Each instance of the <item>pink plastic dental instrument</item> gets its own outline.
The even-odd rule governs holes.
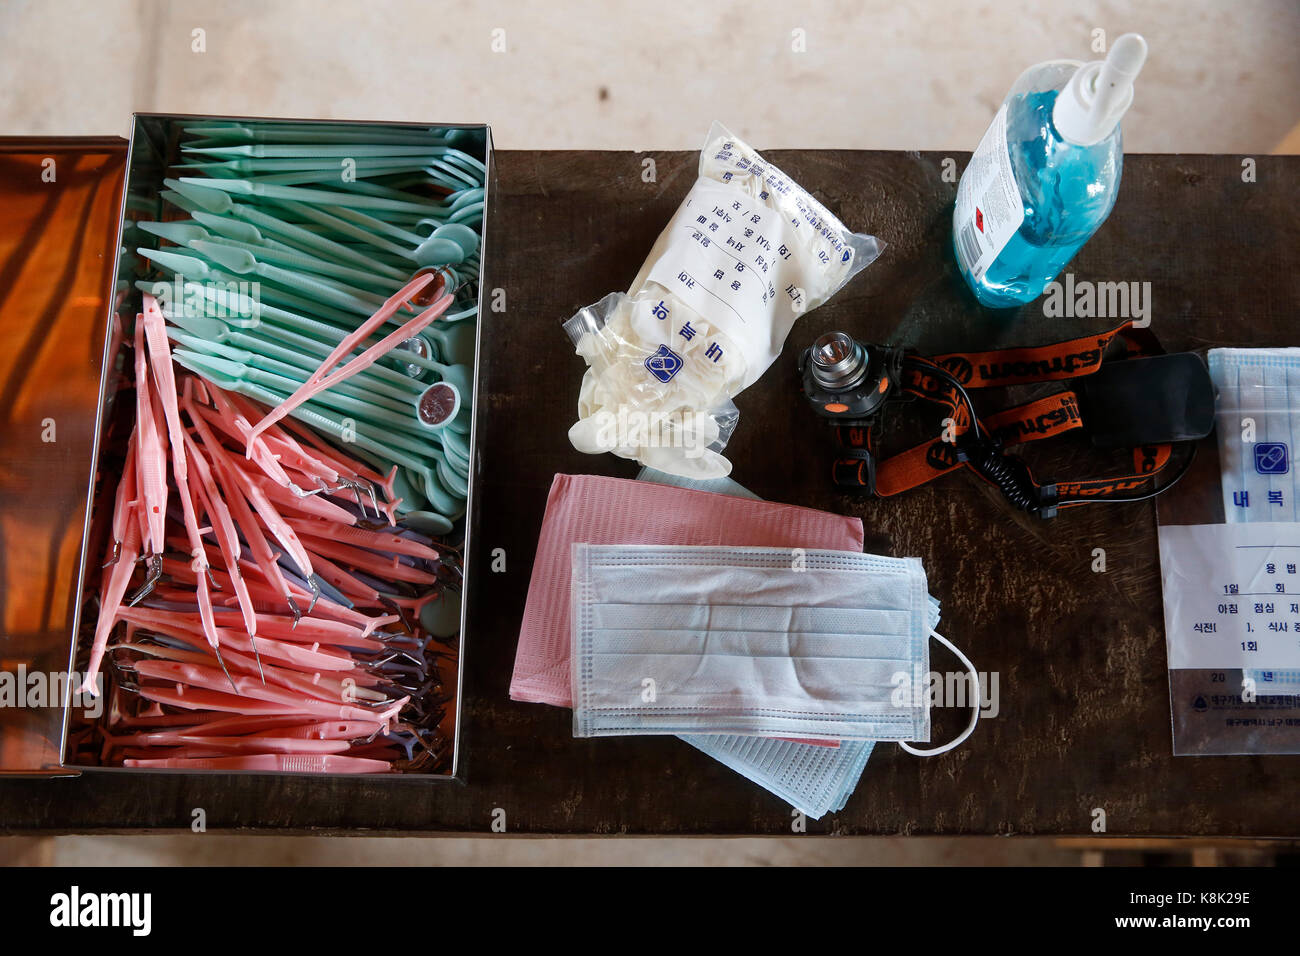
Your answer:
[[[217,749],[192,746],[149,746],[147,747],[124,747],[113,751],[106,747],[106,752],[115,752],[119,754],[124,766],[126,760],[146,760],[166,758],[175,759],[213,759],[230,756],[225,752]]]
[[[108,699],[108,709],[106,725],[111,728],[190,728],[222,720],[234,719],[227,715],[216,713],[207,714],[194,712],[166,713],[159,704],[143,700],[137,693],[125,691],[120,685],[115,685]],[[292,722],[296,718],[275,716],[270,718],[241,718],[274,720]],[[135,705],[135,710],[122,705],[127,702]]]
[[[200,415],[192,397],[188,394],[183,400],[188,414],[208,455],[215,474],[220,474],[227,489],[226,499],[236,523],[243,531],[256,564],[263,577],[279,591],[296,619],[301,616],[301,612],[277,563],[276,558],[262,533],[260,525],[233,474],[233,468],[226,452],[209,428],[206,420]],[[215,394],[217,390],[212,387],[209,394]]]
[[[162,553],[168,493],[165,439],[158,431],[150,397],[149,376],[147,368],[143,321],[137,321],[134,336],[136,387],[136,441],[137,491],[143,502],[143,511],[147,532],[142,539],[141,546],[152,561]],[[149,580],[143,590],[133,598],[133,603],[145,594],[157,576],[151,565]]]
[[[100,608],[85,678],[78,692],[98,695],[97,678],[109,637],[126,594],[140,550],[139,524],[131,521],[126,523],[122,541],[114,547],[114,558],[104,570],[100,593]],[[124,474],[121,482],[126,482],[128,478]]]
[[[352,721],[324,721],[292,727],[274,728],[251,732],[248,736],[255,738],[265,735],[288,738],[331,740],[355,740],[373,737],[384,729],[377,721]]]
[[[173,476],[182,487],[188,476],[182,428],[177,401],[177,388],[164,319],[153,296],[145,292],[143,297],[144,311],[137,318],[137,322],[143,324],[145,340],[148,348],[149,365],[152,372],[157,396],[161,401],[172,454]]]
[[[436,279],[436,274],[431,273],[417,276],[391,297],[369,318],[345,337],[301,387],[254,426],[250,437],[253,438],[315,395],[372,365],[377,359],[416,334],[445,312],[455,299],[453,295],[443,295],[438,301],[397,330],[332,372],[333,367],[351,353],[357,345],[380,327],[414,296]]]
[[[341,473],[345,471],[358,476],[384,489],[387,495],[391,498],[393,493],[392,484],[397,468],[395,464],[386,475],[381,475],[367,464],[330,445],[303,423],[287,418],[280,421],[278,425],[311,448],[317,456],[337,469]],[[235,395],[232,400],[241,401],[252,406],[252,401],[243,396]]]
[[[154,430],[160,434],[165,430],[171,455],[173,476],[182,506],[183,522],[189,539],[191,556],[204,564],[199,570],[206,572],[208,568],[204,558],[194,499],[189,487],[185,435],[178,408],[174,372],[163,319],[152,296],[145,294],[145,311],[137,316],[137,326],[143,326],[150,367],[156,388],[150,391],[146,401],[153,412]],[[210,601],[205,584],[199,582],[200,608],[209,608],[204,627],[210,624]],[[141,366],[137,360],[137,374]],[[138,416],[141,409],[137,403]]]
[[[393,509],[402,500],[395,496],[394,485],[398,469],[396,465],[391,466],[386,475],[381,475],[368,465],[347,456],[341,452],[326,445],[324,441],[314,436],[306,426],[286,418],[280,424],[285,430],[304,440],[317,456],[340,472],[346,471],[369,483],[382,489],[389,504],[383,508],[389,518],[390,525],[395,524]]]
[[[209,389],[210,406],[200,405],[186,406],[192,417],[195,411],[203,416],[208,424],[218,429],[236,442],[246,445],[246,456],[252,459],[273,482],[287,488],[296,487],[275,457],[260,439],[248,440],[247,435],[251,427],[242,414],[233,407],[224,392],[214,386]]]
[[[319,594],[319,588],[314,582],[314,569],[309,555],[293,529],[272,503],[258,482],[231,461],[228,465],[227,476],[232,478],[263,524],[286,551],[314,592],[312,604],[308,609],[309,614]]]
[[[378,516],[381,509],[370,481],[344,477],[342,473],[346,468],[332,457],[314,449],[311,453],[287,431],[277,426],[273,426],[257,439],[268,446],[282,465],[298,470],[314,479],[324,492],[334,494],[344,489],[352,490],[364,516],[365,508],[361,494],[364,488]],[[245,436],[248,432],[247,419],[260,417],[261,411],[246,397],[231,393],[223,395],[223,399],[236,409],[242,417],[232,423]],[[296,495],[316,493],[292,489]],[[356,519],[350,516],[347,523],[354,523]],[[351,469],[353,475],[359,474],[355,469]],[[393,519],[390,512],[390,524]]]
[[[284,432],[277,429],[274,433],[269,430],[260,437],[283,468],[297,472],[316,481],[319,490],[303,491],[303,494],[317,494],[321,490],[327,490],[334,486],[340,486],[340,474],[327,464],[309,453]]]
[[[357,520],[355,515],[323,496],[315,495],[296,495],[288,489],[279,485],[250,464],[232,455],[229,463],[256,485],[268,501],[288,514],[295,512],[304,516],[310,515],[329,522],[347,525],[353,524]]]
[[[290,642],[269,638],[259,638],[258,642],[267,660],[308,672],[326,672],[340,673],[356,670],[359,665],[351,656],[332,647],[314,649]],[[183,642],[193,649],[199,651],[206,646],[200,628],[189,624],[189,618],[181,613],[136,607],[121,609],[119,618]],[[225,646],[240,651],[251,651],[251,641],[237,630],[219,630]]]
[[[181,699],[189,702],[210,701],[213,694],[244,701],[251,710],[260,704],[278,708],[280,713],[296,713],[334,719],[376,720],[387,726],[409,699],[405,697],[393,702],[386,709],[369,711],[351,704],[306,698],[273,686],[262,686],[253,676],[238,679],[236,696],[221,691],[223,674],[219,669],[160,660],[141,660],[134,665],[137,673],[144,677],[160,681],[174,690],[176,695],[172,702],[177,706],[188,706]],[[165,694],[161,687],[141,686],[141,694],[151,690],[160,696]],[[205,702],[197,704],[196,709],[225,709]]]
[[[385,558],[374,552],[304,532],[301,539],[315,551],[328,558],[345,563],[382,580],[398,580],[413,583],[430,585],[437,583],[437,575],[403,564],[395,557]]]
[[[296,627],[292,617],[258,611],[259,642],[265,637],[300,645],[305,644],[323,645],[327,647],[355,647],[367,650],[377,650],[383,647],[381,643],[368,636],[375,628],[398,620],[394,615],[365,619],[365,625],[320,617],[302,617]],[[214,617],[219,629],[236,630],[241,622],[238,610],[214,610]],[[161,609],[136,607],[122,610],[119,615],[134,622],[145,612],[160,614],[177,613]],[[177,592],[192,600],[193,592]]]
[[[109,557],[102,567],[106,568],[117,562],[121,554],[122,544],[129,523],[134,523],[134,516],[132,504],[135,498],[136,480],[137,475],[135,458],[136,436],[134,430],[129,437],[121,476],[115,493],[114,508],[112,519],[112,549]]]
[[[183,444],[173,447],[173,475],[182,507],[183,522],[189,543],[189,553],[194,562],[196,595],[200,618],[205,636],[223,670],[227,669],[220,653],[209,586],[211,572],[198,524],[194,497],[188,484]],[[149,396],[156,428],[163,429],[166,416],[166,401],[156,392]],[[160,575],[162,570],[162,551],[165,546],[165,539],[159,541],[154,567]],[[176,412],[176,431],[180,432],[179,413]],[[166,353],[165,361],[170,364],[170,354]],[[170,425],[166,425],[167,432],[171,432]]]
[[[205,736],[173,732],[142,732],[118,737],[107,736],[107,743],[114,747],[125,747],[133,745],[190,747],[200,748],[218,753],[241,754],[336,754],[345,752],[353,746],[349,740],[311,738],[261,737],[233,737]]]
[[[253,717],[214,715],[214,718],[172,728],[172,732],[209,736],[235,736],[256,737],[262,735],[286,738],[353,740],[366,738],[382,730],[382,726],[376,721],[306,721],[289,717],[272,716]]]
[[[380,603],[380,595],[378,591],[363,582],[321,554],[318,549],[314,554],[318,574],[346,597],[354,602],[376,605]]]
[[[356,547],[413,557],[436,562],[442,557],[439,551],[418,541],[392,534],[353,526],[344,528],[330,527],[327,523],[314,521],[299,522],[297,529],[300,535],[310,535],[314,537],[328,536],[333,540]]]
[[[386,626],[399,620],[396,615],[388,614],[372,617],[353,609],[326,601],[318,604],[313,614],[316,618],[336,621],[360,628],[362,636],[367,636],[378,628]],[[276,613],[281,606],[275,602],[276,591],[270,586],[256,585],[250,584],[250,590],[253,594],[255,607],[259,613]],[[308,591],[290,585],[292,596],[308,601],[311,595]]]
[[[225,501],[217,486],[208,463],[189,434],[182,430],[183,439],[199,483],[198,487],[203,501],[204,511],[213,522],[213,533],[217,540],[226,568],[226,576],[231,584],[244,617],[245,626],[250,637],[256,636],[256,618],[251,596],[239,568],[242,551],[238,533]]]
[[[348,694],[360,701],[385,703],[390,699],[380,691],[344,683],[344,679],[323,676],[322,672],[307,672],[271,664],[260,670],[253,670],[257,663],[246,655],[233,653],[228,647],[227,653],[237,675],[251,677],[263,677],[262,684],[273,684],[284,689],[301,693],[306,697],[331,702],[349,699]],[[116,645],[117,649],[141,654],[151,658],[206,667],[211,661],[211,657],[200,651],[155,644],[132,643]]]
[[[352,625],[330,620],[312,617],[303,617],[295,627],[292,619],[273,615],[259,615],[260,634],[290,643],[359,648],[365,650],[380,650],[385,645],[373,638],[362,636],[361,631]],[[229,612],[217,612],[218,623],[235,623],[236,614]]]
[[[155,686],[143,683],[136,692],[142,698],[156,703],[193,711],[213,711],[235,714],[262,715],[304,716],[300,707],[287,708],[280,704],[246,698],[239,695],[199,689],[187,689],[184,685],[175,683]]]
[[[390,762],[369,758],[350,757],[342,755],[257,755],[219,758],[187,758],[129,759],[124,762],[126,766],[166,769],[198,769],[224,771],[238,770],[283,773],[310,773],[365,774],[394,772]]]

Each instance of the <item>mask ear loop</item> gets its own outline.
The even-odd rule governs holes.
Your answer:
[[[981,704],[977,671],[969,659],[951,642],[937,631],[931,630],[930,635],[949,649],[965,667],[970,676],[973,689],[974,697],[971,720],[962,733],[950,742],[938,747],[922,749],[913,747],[902,741],[898,741],[898,746],[907,753],[917,756],[925,757],[938,755],[950,751],[965,741],[974,732],[979,720]]]

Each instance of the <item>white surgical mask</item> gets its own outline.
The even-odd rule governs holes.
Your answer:
[[[1300,520],[1300,482],[1294,457],[1300,437],[1300,348],[1273,348],[1269,349],[1211,349],[1208,354],[1208,368],[1218,394],[1216,406],[1216,425],[1220,455],[1225,521],[1229,523],[1271,521],[1291,522]]]
[[[1300,437],[1300,348],[1223,348],[1209,350],[1207,366],[1217,392],[1216,419],[1225,523],[1266,522],[1292,522],[1300,520],[1300,481],[1294,457]],[[1245,668],[1242,675],[1255,681],[1258,696],[1292,695],[1300,691],[1300,671]]]
[[[702,752],[762,787],[812,819],[817,819],[842,809],[858,784],[874,746],[871,741],[842,741],[838,747],[754,736],[689,734],[679,737]],[[645,467],[638,473],[637,479],[756,500],[763,500],[729,477],[700,481]],[[939,603],[931,598],[931,626],[938,625]]]
[[[1261,669],[1248,669],[1244,671],[1245,675],[1254,679],[1256,683],[1255,692],[1257,696],[1287,696],[1300,693],[1300,670],[1274,669],[1265,668]]]
[[[689,734],[680,738],[734,771],[746,777],[813,819],[841,810],[856,787],[874,746],[872,741],[844,741],[836,747],[754,736]]]
[[[682,734],[681,739],[772,793],[813,819],[841,810],[856,787],[874,747],[873,741],[845,740],[836,747],[754,736]],[[929,598],[929,623],[932,628],[939,620],[939,602]]]
[[[818,550],[575,544],[573,578],[574,625],[573,688],[575,737],[638,734],[729,734],[833,740],[927,741],[930,733],[927,682],[933,609],[920,560]]]

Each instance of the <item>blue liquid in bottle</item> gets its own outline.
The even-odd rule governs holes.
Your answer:
[[[1122,141],[1118,124],[1111,135],[1091,146],[1074,145],[1062,138],[1053,125],[1052,114],[1058,91],[1048,90],[1014,96],[1008,103],[1007,138],[1012,168],[1024,208],[1024,222],[979,278],[973,277],[961,254],[956,256],[959,269],[981,303],[990,308],[1018,307],[1037,298],[1107,218],[1114,205],[1122,173]]]
[[[959,270],[981,304],[991,308],[1016,308],[1037,298],[1103,223],[1115,204],[1122,173],[1123,155],[1120,121],[1133,100],[1133,83],[1146,59],[1147,43],[1135,33],[1118,37],[1104,62],[1051,61],[1030,68],[1016,81],[994,123],[1004,122],[1004,131],[993,126],[964,174],[954,215],[953,245]],[[1014,216],[1017,200],[1024,215],[1017,229]],[[1005,156],[999,134],[1005,131]]]

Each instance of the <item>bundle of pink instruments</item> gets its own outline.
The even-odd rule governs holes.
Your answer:
[[[163,313],[148,293],[132,333],[132,356],[121,373],[134,380],[134,407],[120,417],[131,424],[116,489],[102,488],[104,506],[111,500],[111,527],[94,610],[85,616],[83,693],[109,695],[102,719],[74,731],[75,761],[143,768],[341,773],[371,773],[428,770],[448,759],[451,695],[441,675],[454,665],[455,647],[419,623],[441,602],[459,601],[460,554],[401,522],[393,480],[286,415],[320,391],[363,368],[443,314],[453,298],[445,294],[374,347],[330,371],[376,328],[410,304],[437,276],[426,272],[407,284],[340,346],[297,393],[271,410],[175,366]]]

